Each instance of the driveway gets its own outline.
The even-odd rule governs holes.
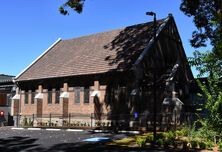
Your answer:
[[[0,127],[0,151],[3,152],[73,152],[71,151],[78,152],[94,151],[97,152],[147,152],[145,151],[154,152],[166,152],[166,150],[161,150],[143,149],[135,147],[135,148],[124,147],[112,146],[106,145],[105,142],[99,141],[84,141],[87,139],[91,139],[97,137],[109,138],[111,140],[120,139],[128,136],[124,134],[97,133],[93,133],[88,131],[59,131],[37,130],[14,130],[9,127]],[[172,151],[173,150],[167,150]]]
[[[94,144],[96,147],[96,144],[103,143],[99,142],[88,142],[82,141],[91,138],[100,137],[104,137],[108,138],[112,140],[114,139],[118,139],[126,137],[126,135],[120,134],[115,134],[117,135],[105,133],[94,133],[87,131],[67,131],[63,130],[59,131],[53,130],[55,131],[41,130],[14,130],[10,128],[12,127],[0,127],[0,152],[14,151],[12,152],[19,151],[71,151],[75,149],[75,150],[79,151],[81,146],[85,147],[82,145],[89,145]]]

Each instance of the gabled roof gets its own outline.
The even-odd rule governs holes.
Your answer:
[[[153,22],[146,23],[130,26],[122,29],[114,30],[81,37],[67,40],[59,40],[42,55],[20,74],[16,77],[16,81],[22,81],[42,79],[49,78],[64,77],[69,76],[84,75],[104,73],[112,71],[122,71],[129,70],[151,41],[153,28]],[[168,21],[169,17],[168,18],[157,21],[157,26],[159,30],[164,24]]]
[[[2,74],[0,74],[0,83],[10,82],[14,82],[13,81],[14,76]]]

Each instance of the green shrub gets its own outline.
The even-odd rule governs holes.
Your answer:
[[[148,143],[152,143],[154,139],[153,134],[149,134],[147,135],[146,136],[146,140]]]
[[[23,126],[27,126],[28,124],[28,122],[26,116],[23,120]]]
[[[158,132],[156,138],[159,139],[164,139],[166,135],[164,134],[166,133],[160,132],[159,134]]]
[[[160,146],[164,145],[164,140],[162,139],[157,139],[156,143],[157,143],[158,146]]]
[[[145,146],[146,142],[146,137],[144,136],[139,136],[137,137],[136,138],[136,142],[139,147],[141,147]]]
[[[219,149],[219,151],[222,151],[222,141],[218,143]]]
[[[199,144],[200,149],[206,149],[206,143],[204,141],[200,141]]]
[[[192,148],[197,148],[198,144],[198,141],[194,139],[193,138],[190,142]]]
[[[174,132],[170,131],[166,134],[166,138],[170,139],[171,140],[175,140],[176,136],[176,134]]]
[[[211,141],[207,141],[206,143],[206,147],[208,150],[212,150],[213,148],[213,142]]]
[[[182,136],[188,136],[190,131],[190,128],[186,127],[184,127],[180,130],[177,130],[176,133],[176,135],[181,137]]]
[[[165,135],[165,143],[169,145],[174,145],[175,137],[176,139],[176,134],[174,132],[170,131],[168,132],[166,132]]]

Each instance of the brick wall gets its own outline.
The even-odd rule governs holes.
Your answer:
[[[68,104],[68,113],[69,113],[89,114],[94,113],[94,97],[92,96],[89,97],[89,103],[84,103],[84,90],[80,88],[80,103],[75,103],[75,88],[73,87],[68,87],[68,86],[64,84],[64,88],[60,88],[60,93],[61,95],[62,91],[66,91],[69,93]],[[38,88],[40,89],[36,90],[37,93],[42,91],[43,95],[43,105],[43,110],[42,114],[44,115],[55,114],[63,114],[63,98],[60,98],[60,102],[59,103],[55,103],[56,97],[55,89],[52,89],[52,103],[48,104],[48,88],[44,88],[40,87]],[[28,104],[25,104],[25,92],[24,90],[20,92],[21,98],[21,114],[24,115],[29,115],[36,114],[37,112],[37,100],[36,98],[34,104],[31,103],[31,91],[29,91],[28,98]],[[91,95],[92,94],[94,90],[96,90],[100,91],[99,100],[100,104],[101,104],[103,109],[103,113],[106,113],[107,111],[105,107],[104,101],[106,89],[106,86],[100,86],[98,81],[95,81],[94,86],[90,86],[89,88],[90,90],[89,95]]]
[[[20,100],[21,104],[21,114],[24,115],[32,115],[34,111],[36,114],[37,109],[36,111],[36,100],[33,105],[31,102],[31,94],[29,90],[28,97],[28,104],[25,103],[25,91],[21,91],[20,96],[21,94],[21,99],[20,97],[21,101]]]

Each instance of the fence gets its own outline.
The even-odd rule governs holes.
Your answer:
[[[118,130],[141,130],[139,129],[153,130],[154,118],[153,120],[154,115],[152,113],[146,114],[141,115],[136,113],[134,114],[120,114],[116,115],[112,114],[106,114],[102,113],[98,114],[93,113],[91,114],[85,114],[71,113],[65,116],[58,114],[52,114],[37,116],[36,114],[30,115],[20,115],[14,116],[14,121],[16,126],[21,127],[44,127],[51,128],[49,127],[56,128],[76,128],[89,129],[93,129],[98,128],[96,129]],[[157,113],[156,118],[156,122],[157,130],[162,130],[175,129],[180,126],[185,124],[190,125],[197,119],[197,115],[193,113],[183,113],[179,114],[173,113]]]

